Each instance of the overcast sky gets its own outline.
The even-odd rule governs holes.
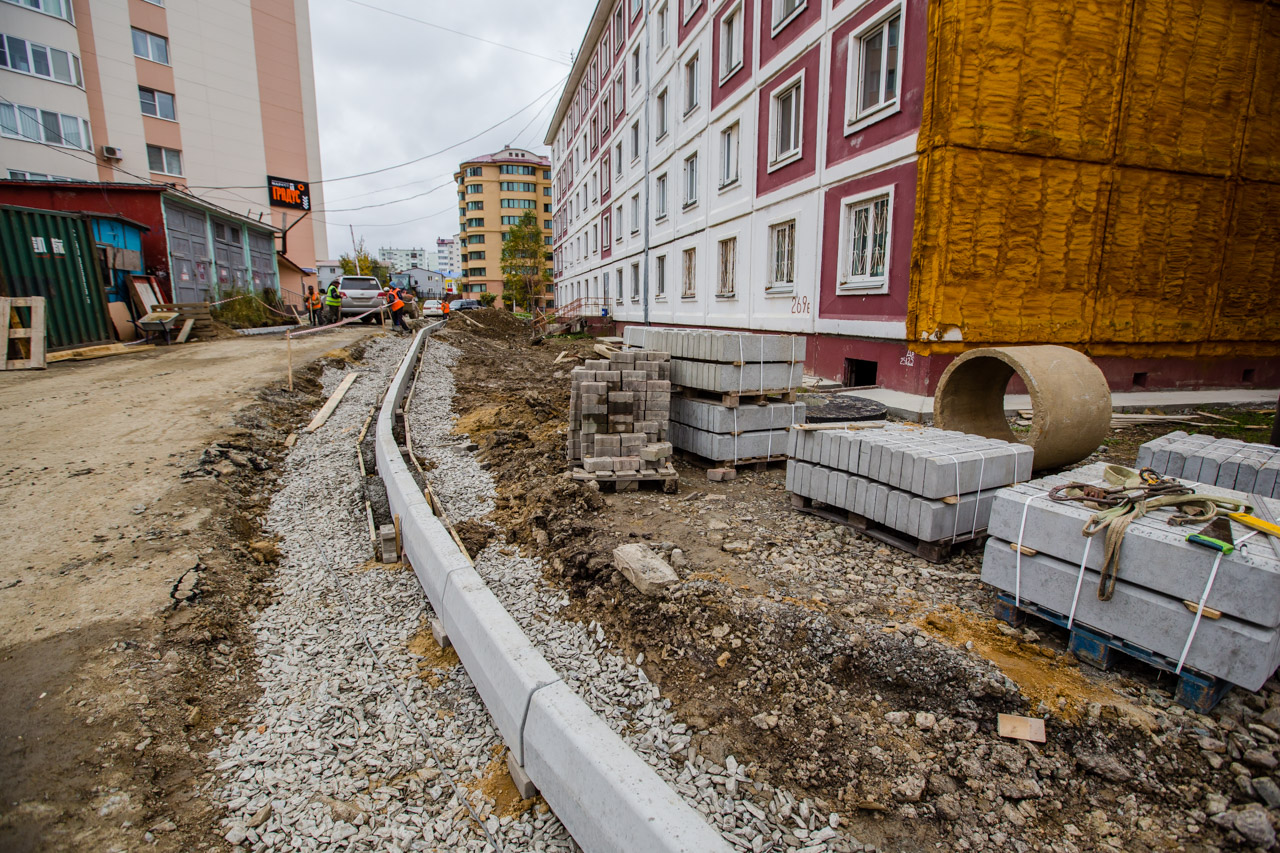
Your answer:
[[[578,49],[596,0],[556,0],[550,4],[513,0],[473,0],[464,4],[433,0],[310,0],[310,7],[326,211],[316,215],[327,223],[330,257],[351,251],[350,223],[375,254],[379,246],[433,248],[436,237],[454,235],[458,227],[456,195],[451,176],[462,160],[515,144],[545,155],[542,143],[572,52]],[[453,146],[530,105],[525,111],[477,139],[411,165],[374,175],[335,182],[331,179],[399,164]],[[438,29],[408,18],[414,18],[527,51],[522,53]],[[398,201],[360,211],[346,209]]]

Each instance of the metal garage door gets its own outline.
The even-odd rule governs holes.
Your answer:
[[[246,261],[242,230],[240,226],[215,219],[212,220],[214,241],[214,254],[219,292],[223,293],[234,287],[243,289],[248,287],[250,279]]]
[[[202,212],[165,202],[165,209],[174,296],[175,302],[184,303],[210,301],[211,268],[206,215]]]
[[[274,239],[273,235],[252,231],[248,231],[248,244],[254,289],[260,292],[266,289],[273,289],[278,291],[274,253]]]

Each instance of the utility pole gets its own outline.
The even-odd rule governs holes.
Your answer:
[[[351,237],[353,245],[353,254],[357,267],[357,275],[362,275],[362,269],[361,271],[359,252],[355,237],[354,236],[354,229],[353,225],[349,225]]]

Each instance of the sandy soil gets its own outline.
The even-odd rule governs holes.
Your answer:
[[[258,587],[270,569],[270,548],[252,549],[282,440],[319,401],[313,360],[368,336],[366,330],[342,330],[294,342],[297,391],[285,391],[286,351],[280,338],[237,338],[92,361],[53,364],[47,371],[0,373],[0,504],[6,523],[0,527],[0,787],[0,848],[11,850],[68,849],[135,849],[154,839],[161,849],[196,849],[212,837],[197,793],[208,730],[223,723],[252,688],[251,657],[235,640],[248,613],[266,598]]]

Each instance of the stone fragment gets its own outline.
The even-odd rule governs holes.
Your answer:
[[[914,803],[919,801],[925,789],[926,781],[921,775],[911,774],[897,781],[893,789],[893,796],[901,802]]]
[[[615,567],[642,593],[648,595],[657,594],[665,587],[677,581],[678,577],[672,567],[656,553],[646,546],[638,544],[627,544],[614,549],[613,555]]]
[[[748,553],[752,550],[753,544],[751,541],[734,540],[725,542],[722,546],[722,550],[728,553],[735,554],[744,554]]]
[[[1267,850],[1276,843],[1276,835],[1266,811],[1255,807],[1243,809],[1233,815],[1233,827],[1251,843]]]
[[[736,478],[736,468],[725,467],[723,468],[712,468],[707,470],[707,477],[709,481],[716,482],[730,481]]]

